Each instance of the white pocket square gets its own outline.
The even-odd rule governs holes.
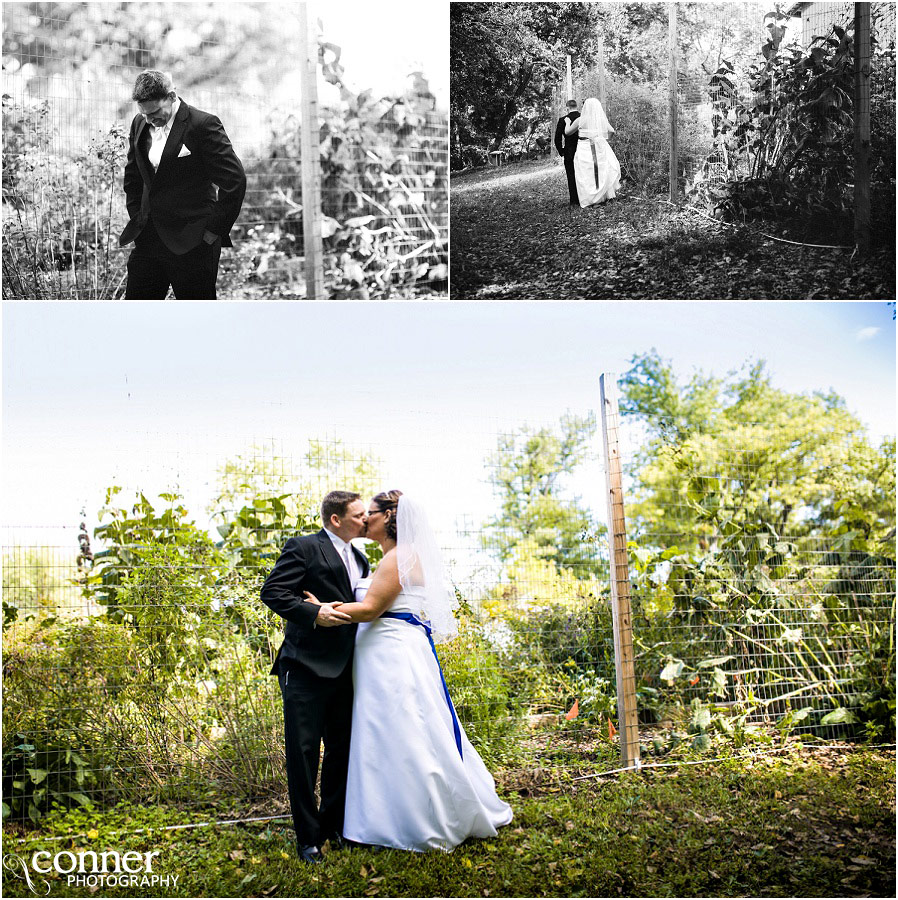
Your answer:
[[[191,153],[186,145],[182,145],[178,153],[178,158],[186,157],[192,154]]]

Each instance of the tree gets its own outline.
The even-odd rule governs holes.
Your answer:
[[[577,497],[567,498],[563,496],[563,481],[589,456],[589,445],[596,427],[594,413],[581,417],[568,414],[561,418],[558,429],[522,427],[499,438],[497,449],[487,460],[489,476],[499,500],[499,515],[486,524],[483,540],[485,548],[495,551],[503,562],[521,558],[521,545],[527,544],[529,555],[553,562],[559,570],[569,568],[582,579],[595,572],[596,562],[593,542],[599,530],[590,512]]]
[[[321,499],[328,491],[337,489],[355,491],[365,496],[375,493],[381,488],[380,461],[368,451],[346,446],[341,439],[325,442],[311,438],[303,455],[298,459],[269,447],[256,445],[221,464],[218,473],[218,493],[208,509],[214,520],[229,522],[240,509],[262,499],[283,496],[288,515],[315,521],[318,517]]]
[[[894,439],[874,449],[857,418],[847,411],[844,399],[831,391],[797,395],[773,387],[762,360],[722,379],[697,373],[685,385],[678,382],[670,364],[653,351],[633,357],[631,369],[623,376],[621,414],[639,419],[649,437],[636,455],[635,500],[629,512],[637,530],[686,546],[707,545],[725,513],[739,524],[762,518],[781,534],[801,536],[830,532],[861,516],[866,521],[865,538],[876,541],[894,526],[894,474],[888,467],[894,455]],[[845,502],[849,495],[864,499],[861,506]]]
[[[497,149],[508,134],[511,123],[520,115],[528,120],[534,116],[545,122],[549,114],[551,94],[564,68],[567,53],[573,53],[588,64],[594,58],[596,11],[592,3],[452,3],[450,7],[451,53],[451,117],[458,125],[460,141],[465,142],[477,134],[489,139],[489,149]]]
[[[598,56],[598,37],[602,35],[604,65],[607,75],[631,83],[666,85],[668,74],[668,16],[667,3],[453,3],[450,8],[451,52],[451,83],[454,154],[457,161],[465,144],[496,150],[509,136],[533,132],[551,116],[553,93],[563,83],[567,53],[574,55],[574,79],[587,77]],[[724,59],[744,60],[757,47],[763,4],[715,3],[678,3],[679,70],[682,80],[709,79]]]
[[[872,734],[894,726],[894,628],[895,440],[891,437],[875,447],[841,397],[832,392],[792,393],[774,388],[762,361],[718,379],[698,373],[685,386],[678,383],[670,364],[654,352],[636,356],[622,381],[622,412],[642,421],[647,438],[636,455],[629,509],[636,588],[635,608],[651,625],[642,627],[645,663],[654,658],[664,681],[671,683],[682,677],[715,697],[730,697],[779,715],[783,724],[847,725],[865,719]]]
[[[172,72],[177,89],[187,95],[212,83],[220,90],[244,91],[247,81],[260,83],[267,90],[273,90],[283,79],[284,15],[290,11],[286,4],[242,3],[226,7],[214,2],[143,2],[127,3],[40,2],[21,4],[29,18],[28,28],[4,28],[4,55],[28,60],[35,77],[59,74],[118,81],[121,69],[161,68]],[[121,93],[121,114],[123,118],[133,110],[128,90]]]
[[[226,462],[219,468],[219,491],[208,510],[223,541],[222,546],[233,564],[258,571],[269,568],[288,538],[320,528],[320,503],[325,494],[334,489],[355,491],[368,498],[382,487],[378,460],[369,452],[346,446],[340,439],[326,442],[310,438],[306,451],[299,460],[283,455],[272,448],[256,446]],[[379,548],[371,544],[368,558],[376,559]]]

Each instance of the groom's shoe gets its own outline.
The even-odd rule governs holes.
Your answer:
[[[323,855],[317,846],[311,845],[299,846],[298,844],[297,849],[300,860],[307,863],[319,863],[323,861]]]

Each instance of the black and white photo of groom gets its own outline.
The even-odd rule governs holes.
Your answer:
[[[366,556],[349,542],[365,534],[367,514],[366,506],[357,493],[332,490],[321,502],[322,529],[318,533],[289,539],[261,590],[261,600],[286,621],[284,638],[270,673],[278,676],[283,701],[288,788],[299,858],[312,864],[321,860],[320,846],[327,840],[338,843],[342,840],[353,699],[352,665],[356,628],[349,616],[331,604],[353,602],[356,583],[370,573]],[[315,790],[322,740],[325,748],[321,766],[320,807],[316,801]],[[304,599],[305,591],[322,601],[319,606]]]
[[[240,211],[246,190],[246,174],[218,117],[188,105],[175,91],[170,74],[152,69],[138,75],[132,96],[139,111],[131,123],[124,183],[127,210],[130,218],[119,239],[120,245],[136,242],[127,264],[126,299],[142,300],[165,299],[170,286],[177,299],[215,300],[221,247],[231,247],[230,231]]]
[[[575,206],[579,204],[574,167],[574,158],[578,144],[578,137],[576,133],[572,135],[565,136],[565,128],[579,117],[577,100],[567,100],[567,113],[558,119],[555,132],[554,143],[559,155],[563,157],[568,186],[570,206]]]

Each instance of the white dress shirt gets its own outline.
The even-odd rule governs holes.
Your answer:
[[[176,98],[173,105],[171,115],[164,126],[158,127],[150,125],[151,131],[151,144],[148,150],[149,161],[156,172],[161,161],[161,157],[180,105],[180,98]]]
[[[361,570],[350,543],[343,541],[340,537],[329,530],[325,529],[343,563],[347,570],[353,592],[361,576]]]

